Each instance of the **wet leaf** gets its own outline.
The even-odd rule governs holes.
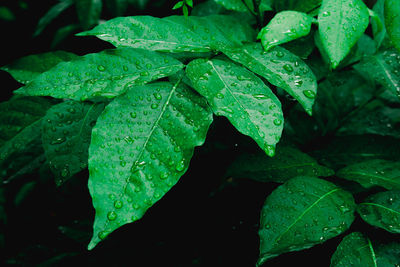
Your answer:
[[[400,51],[400,5],[398,1],[399,0],[386,0],[384,4],[384,12],[385,22],[387,33],[391,40],[394,46]]]
[[[75,0],[75,4],[78,17],[82,28],[86,30],[97,24],[100,18],[101,13],[102,9],[102,0]]]

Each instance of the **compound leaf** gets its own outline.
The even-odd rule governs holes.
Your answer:
[[[105,105],[104,103],[98,103],[100,104],[85,102],[67,101],[51,107],[43,119],[42,128],[42,140],[44,149],[50,168],[55,175],[56,183],[59,185],[75,174],[87,167],[88,156],[88,152],[91,136],[91,131],[98,117],[103,110]]]
[[[351,194],[329,182],[318,178],[305,176],[291,179],[273,191],[267,198],[262,209],[261,216],[259,233],[260,239],[260,254],[258,262],[258,267],[269,259],[286,252],[295,251],[306,249],[323,242],[340,234],[349,228],[354,219],[354,211],[356,206],[353,198]]]
[[[368,223],[372,225],[386,230],[392,233],[400,233],[400,190],[394,191],[387,191],[378,193],[370,196],[363,202],[358,205],[357,211],[360,215],[363,220]]]
[[[394,46],[400,51],[400,5],[398,0],[386,0],[384,4],[384,14],[386,30]]]
[[[337,248],[334,254],[332,255],[330,267],[340,267],[355,266],[374,267],[378,266],[376,260],[376,253],[374,248],[370,240],[360,232],[354,232],[346,236],[345,236]]]
[[[187,169],[195,147],[203,144],[209,126],[212,120],[212,114],[203,98],[182,85],[173,85],[167,82],[160,82],[142,86],[135,86],[111,102],[100,116],[92,132],[92,137],[89,149],[89,187],[96,213],[93,237],[89,245],[90,250],[111,232],[123,225],[137,220],[177,182]]]
[[[256,142],[269,156],[273,156],[275,152],[275,145],[279,141],[283,128],[283,116],[280,102],[268,87],[264,84],[262,80],[246,69],[231,62],[218,59],[209,60],[207,59],[198,59],[192,61],[187,65],[186,72],[194,87],[201,95],[205,97],[216,115],[225,116],[240,132],[253,138]]]
[[[179,61],[171,57],[155,52],[138,49],[128,48],[123,48],[119,49],[107,50],[99,53],[89,54],[69,62],[63,62],[46,72],[40,75],[34,80],[27,85],[15,91],[17,94],[41,96],[51,96],[57,98],[67,98],[80,101],[88,99],[95,99],[100,97],[107,98],[112,98],[121,94],[125,91],[127,86],[134,84],[140,85],[173,74],[184,67]]]
[[[100,18],[101,13],[102,9],[102,0],[75,0],[75,3],[78,17],[82,28],[86,30],[97,24]]]
[[[355,69],[368,78],[374,80],[381,85],[387,89],[391,91],[396,95],[400,97],[400,53],[394,49],[390,49],[388,50],[382,51],[372,56],[368,56],[363,58],[360,63],[354,66]]]
[[[362,0],[324,0],[319,11],[318,17],[320,40],[330,60],[331,66],[334,70],[347,55],[366,29],[369,23],[369,14],[368,9]]]
[[[297,99],[307,112],[310,116],[312,112],[312,108],[317,92],[317,82],[315,76],[311,70],[300,58],[281,47],[275,47],[267,52],[263,50],[261,44],[256,44],[247,44],[240,48],[227,50],[223,51],[229,58],[243,65],[252,71],[268,80],[272,84],[282,88],[292,96]]]
[[[47,71],[61,62],[69,61],[79,58],[74,54],[63,51],[54,51],[40,54],[30,55],[16,60],[10,64],[4,66],[0,69],[6,71],[16,80],[21,83],[26,84],[30,82],[42,73]]]
[[[345,167],[337,172],[337,176],[345,179],[355,181],[361,184],[363,187],[368,188],[375,186],[381,186],[389,190],[397,189],[400,190],[400,162],[397,162],[380,159],[375,159],[353,164]]]
[[[115,18],[97,26],[92,30],[78,34],[80,36],[95,36],[111,43],[117,47],[126,47],[141,48],[149,50],[168,52],[207,52],[213,50],[218,50],[222,47],[229,46],[237,46],[246,41],[253,41],[253,31],[250,26],[238,20],[231,16],[223,15],[210,15],[212,16],[198,17],[192,16],[188,17],[180,16],[171,16],[162,18],[158,18],[149,16],[140,16]]]
[[[227,172],[227,176],[243,178],[248,178],[263,182],[270,182],[270,181],[282,183],[286,182],[286,181],[299,175],[312,176],[330,176],[334,174],[334,172],[328,168],[320,165],[311,157],[297,149],[287,146],[278,146],[275,156],[271,158],[262,153],[254,154],[241,154],[231,165]]]
[[[286,43],[304,36],[308,35],[310,32],[313,18],[304,13],[295,11],[282,11],[274,16],[266,26],[260,31],[259,37],[263,46],[266,51],[270,50],[271,48],[281,44]]]

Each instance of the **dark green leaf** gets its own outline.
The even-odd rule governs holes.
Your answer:
[[[53,48],[59,46],[63,41],[74,33],[77,32],[80,26],[77,24],[72,24],[65,26],[58,29],[55,33],[53,39],[51,43],[51,48]]]
[[[15,196],[14,200],[14,204],[17,206],[21,205],[22,202],[26,200],[33,191],[34,190],[37,183],[36,181],[30,181],[32,182],[25,183],[19,190]]]
[[[392,233],[400,233],[400,190],[392,191],[381,192],[368,197],[365,201],[359,204],[357,210],[363,220],[372,225],[386,230]]]
[[[100,18],[101,13],[102,9],[102,0],[75,0],[76,10],[77,8],[77,14],[82,28],[86,30],[97,24]]]
[[[275,8],[277,11],[288,10],[294,10],[307,13],[310,12],[316,8],[321,5],[322,0],[274,0]]]
[[[400,4],[398,0],[386,0],[384,6],[384,13],[386,29],[389,36],[394,46],[400,51]]]
[[[300,38],[289,42],[282,45],[282,47],[294,54],[300,58],[305,59],[307,59],[313,51],[315,47],[314,41],[314,37],[313,32],[305,37]]]
[[[129,4],[129,0],[106,0],[105,3],[107,7],[115,17],[123,16]]]
[[[91,131],[98,117],[103,110],[105,105],[102,103],[98,104],[83,102],[67,101],[60,104],[56,105],[49,109],[43,120],[42,127],[42,140],[45,153],[51,169],[55,176],[55,182],[59,185],[75,174],[87,167],[88,156],[88,152],[91,136]]]
[[[363,75],[369,78],[374,80],[381,85],[390,90],[396,95],[400,97],[400,53],[394,49],[386,50],[372,56],[364,57],[360,63],[353,67]]]
[[[249,7],[246,7],[246,5],[242,0],[214,0],[214,1],[222,6],[227,9],[241,12],[246,12],[250,10],[254,10],[254,5],[253,7],[252,1],[245,1],[251,5]]]
[[[135,86],[109,104],[99,118],[92,132],[92,140],[89,150],[89,187],[96,213],[93,237],[89,245],[90,250],[111,232],[123,225],[137,220],[174,185],[187,169],[195,147],[203,144],[209,126],[212,120],[212,113],[204,100],[188,88],[164,82],[160,82],[142,86]]]
[[[68,8],[73,4],[74,0],[65,0],[61,1],[55,5],[40,19],[35,31],[33,35],[37,36],[44,30],[46,26],[52,22],[58,15]]]
[[[391,242],[393,243],[385,244],[378,244],[378,246],[376,246],[376,258],[377,266],[399,266],[400,264],[400,243]]]
[[[386,29],[384,19],[384,8],[385,0],[377,0],[377,1],[373,7],[373,13],[371,17],[371,25],[375,43],[378,49],[381,45],[386,35]]]
[[[283,128],[283,116],[279,100],[263,82],[262,80],[246,69],[231,62],[215,59],[211,60],[203,59],[198,59],[189,63],[186,69],[186,74],[191,81],[194,87],[200,94],[206,98],[215,114],[227,117],[232,124],[238,129],[238,131],[253,138],[256,142],[269,156],[273,156],[275,151],[275,145],[279,141]]]
[[[350,266],[369,267],[376,267],[382,265],[377,265],[376,254],[375,250],[370,240],[360,232],[354,232],[346,236],[345,236],[337,248],[331,259],[331,263],[330,267],[346,267]]]
[[[112,98],[125,92],[127,85],[142,84],[173,74],[184,67],[179,61],[166,55],[140,49],[126,48],[119,48],[121,49],[108,50],[98,53],[86,55],[70,62],[63,62],[46,72],[40,75],[34,80],[26,86],[14,91],[18,94],[46,96],[51,96],[57,98],[67,98],[77,100],[95,99],[101,97]]]
[[[339,64],[347,55],[366,29],[369,23],[369,14],[366,5],[360,0],[323,0],[318,16],[319,32],[322,44],[328,55],[331,63],[331,68],[336,68]]]
[[[261,42],[265,50],[270,50],[271,48],[281,44],[286,43],[304,36],[308,35],[310,32],[312,23],[314,19],[306,14],[301,12],[293,11],[282,11],[274,16],[270,21],[261,31],[258,38],[261,38]]]
[[[19,59],[5,66],[0,69],[6,71],[12,75],[14,79],[23,84],[27,84],[44,72],[48,71],[53,67],[62,62],[70,61],[79,58],[74,54],[63,51],[56,51],[40,54],[30,55]]]
[[[207,0],[207,1],[200,3],[196,3],[194,7],[191,12],[192,16],[206,16],[220,14],[220,13],[225,11],[226,9],[222,7],[223,6],[218,4],[213,0]]]
[[[313,177],[296,177],[288,181],[273,191],[267,198],[262,209],[259,233],[260,239],[260,254],[258,262],[258,267],[269,259],[286,252],[295,251],[306,249],[323,242],[340,234],[349,228],[354,219],[355,202],[351,194],[329,182]]]
[[[260,44],[247,44],[240,48],[223,51],[228,57],[237,62],[240,63],[252,71],[268,80],[272,84],[282,88],[292,96],[297,99],[307,112],[311,116],[313,103],[317,93],[317,85],[315,76],[310,69],[300,58],[281,47],[276,47],[267,52],[263,50]]]
[[[375,186],[381,186],[389,190],[400,189],[400,163],[398,162],[391,161],[379,159],[374,159],[372,160],[364,161],[360,163],[353,164],[345,167],[337,172],[337,176],[345,179],[355,181],[359,183],[366,188],[369,188]]]

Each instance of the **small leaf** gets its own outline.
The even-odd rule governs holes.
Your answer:
[[[297,99],[307,112],[307,113],[311,115],[314,102],[317,92],[317,82],[315,77],[311,70],[300,58],[281,47],[276,47],[267,52],[263,50],[260,44],[256,44],[247,44],[240,48],[227,50],[223,51],[229,58],[243,65],[255,73],[265,78],[272,84],[282,88],[292,96]]]
[[[212,120],[212,113],[206,104],[205,100],[183,85],[175,85],[165,82],[159,82],[143,86],[135,86],[109,104],[99,118],[92,132],[92,137],[89,149],[89,187],[96,213],[93,237],[89,245],[91,249],[113,231],[123,225],[137,220],[174,185],[187,169],[195,147],[203,144],[209,126]]]
[[[77,14],[82,28],[86,30],[97,24],[100,18],[101,13],[102,9],[102,1],[100,0],[75,0],[76,10],[77,8]]]
[[[180,1],[178,2],[174,5],[172,9],[174,10],[177,9],[181,8],[183,5],[184,4],[183,1]]]
[[[364,57],[360,63],[354,66],[354,68],[367,78],[372,79],[387,89],[391,91],[400,98],[400,53],[394,49],[387,50],[383,51],[371,56]]]
[[[323,0],[318,16],[319,32],[322,44],[328,55],[331,63],[331,66],[334,70],[347,55],[366,29],[369,23],[369,14],[366,5],[360,0]]]
[[[376,252],[370,240],[360,232],[354,232],[346,236],[345,236],[337,248],[334,254],[332,255],[330,267],[343,267],[354,266],[373,267],[380,266],[382,265],[377,265]]]
[[[400,5],[398,0],[386,0],[384,6],[384,12],[386,29],[389,37],[396,48],[400,51]]]
[[[112,98],[125,92],[127,86],[132,85],[139,85],[171,75],[183,68],[183,64],[171,57],[161,54],[155,52],[129,48],[119,48],[121,49],[108,50],[98,53],[88,54],[70,62],[63,62],[46,72],[40,75],[34,80],[26,86],[15,91],[16,94],[43,96],[51,96],[57,98],[67,98],[82,101],[88,99],[95,99],[100,97],[107,98]]]
[[[284,146],[278,146],[276,154],[273,158],[268,157],[264,154],[259,153],[257,154],[241,154],[232,164],[228,169],[227,176],[233,177],[254,179],[254,180],[262,182],[270,182],[270,181],[282,183],[290,179],[300,175],[311,176],[330,176],[335,173],[331,170],[318,164],[317,161],[306,154],[295,148]]]
[[[368,188],[375,186],[381,186],[389,190],[398,189],[400,190],[400,163],[398,162],[391,161],[379,159],[375,159],[353,164],[345,167],[337,172],[337,176],[345,179],[355,181],[361,184],[363,187]]]
[[[283,116],[280,103],[278,99],[266,85],[256,76],[251,72],[242,67],[231,62],[215,59],[211,60],[203,59],[198,59],[191,62],[187,65],[186,72],[194,87],[201,95],[205,97],[216,115],[225,116],[240,132],[253,138],[256,142],[269,156],[273,156],[275,152],[275,144],[279,141],[283,128]]]
[[[87,167],[88,156],[88,152],[90,141],[92,128],[101,112],[104,110],[104,103],[99,104],[84,102],[67,101],[51,107],[43,119],[42,128],[42,140],[45,153],[51,169],[55,175],[56,183],[59,185],[75,174]]]
[[[355,204],[352,195],[331,183],[318,178],[310,177],[296,177],[288,181],[273,191],[267,198],[262,209],[261,216],[259,233],[260,239],[260,254],[257,266],[261,266],[267,260],[286,252],[303,250],[324,242],[328,239],[332,238],[346,231],[352,223],[354,219]]]
[[[267,51],[276,46],[299,38],[308,35],[310,32],[313,18],[304,13],[295,11],[282,11],[274,16],[266,26],[260,31],[261,42],[265,50]]]
[[[74,54],[63,51],[56,51],[40,54],[30,55],[16,60],[10,64],[4,66],[0,69],[6,71],[12,75],[14,79],[21,83],[26,84],[30,82],[42,73],[47,71],[59,63],[73,60],[79,58]]]
[[[49,9],[49,11],[40,19],[33,36],[38,36],[57,16],[72,5],[74,2],[74,0],[63,0],[65,1],[61,1]]]
[[[386,230],[392,233],[400,233],[400,191],[399,190],[395,191],[391,191],[381,192],[368,197],[365,201],[359,204],[357,210],[363,220],[368,223],[372,225]]]

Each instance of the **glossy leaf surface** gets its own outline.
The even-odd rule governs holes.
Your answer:
[[[240,132],[253,138],[256,142],[269,156],[273,156],[275,152],[275,145],[279,141],[283,128],[283,116],[280,103],[278,99],[266,85],[256,76],[251,72],[244,68],[231,62],[215,59],[211,60],[203,59],[198,59],[191,62],[187,65],[186,72],[194,87],[201,95],[205,97],[216,115],[225,116],[236,128]]]
[[[400,51],[400,5],[399,1],[395,0],[386,0],[384,6],[384,13],[386,29],[389,37],[396,48]]]
[[[51,96],[57,98],[67,98],[80,101],[88,99],[105,98],[112,98],[125,92],[127,85],[139,85],[171,75],[183,68],[183,64],[171,57],[151,51],[129,48],[120,48],[122,49],[108,50],[94,54],[88,54],[73,61],[61,63],[39,76],[33,81],[27,85],[15,91],[17,94],[43,96]]]
[[[161,82],[142,86],[135,86],[109,104],[99,118],[92,132],[92,137],[89,152],[89,187],[96,213],[93,237],[89,245],[90,250],[111,232],[123,225],[137,220],[177,182],[187,169],[195,147],[203,144],[209,126],[212,120],[212,113],[204,100],[188,88],[171,84],[166,82]]]
[[[304,13],[300,12],[292,11],[282,11],[274,16],[266,26],[260,31],[259,37],[264,48],[267,51],[276,46],[299,38],[308,35],[310,32],[313,18]]]
[[[286,252],[295,251],[306,249],[323,242],[340,234],[349,228],[354,219],[354,214],[355,204],[352,195],[331,183],[321,179],[312,177],[296,177],[288,181],[273,191],[267,198],[262,209],[261,216],[259,233],[260,239],[260,254],[258,262],[258,267],[269,259]]]
[[[55,51],[41,54],[31,55],[21,58],[3,67],[0,69],[6,71],[12,75],[14,79],[23,84],[27,84],[38,76],[42,73],[47,71],[61,62],[73,60],[79,58],[74,54],[63,51]]]
[[[227,172],[227,176],[238,178],[248,178],[263,182],[276,182],[283,183],[290,179],[300,175],[311,176],[330,176],[334,174],[334,172],[328,168],[320,165],[312,158],[298,149],[286,146],[278,146],[275,156],[271,158],[262,153],[256,154],[241,154],[231,165]]]
[[[51,169],[55,176],[55,182],[59,185],[75,174],[87,167],[88,156],[88,152],[91,136],[91,131],[98,117],[106,106],[102,103],[97,104],[85,102],[67,101],[52,107],[43,119],[42,128],[42,140],[45,153]]]
[[[367,199],[358,205],[357,211],[360,215],[363,220],[372,225],[377,227],[382,228],[392,233],[400,233],[400,190],[392,191],[381,192],[368,197]]]
[[[229,10],[239,11],[241,12],[245,12],[249,11],[249,8],[245,6],[247,5],[241,0],[215,0],[215,2],[219,4],[225,8]],[[252,9],[255,9],[253,8],[255,7],[251,6]],[[249,3],[252,1],[246,1]]]
[[[332,68],[336,68],[339,64],[347,55],[366,29],[369,23],[369,14],[366,5],[360,0],[324,0],[319,11],[318,18],[320,39],[325,50],[329,57]]]
[[[298,101],[303,106],[307,113],[311,115],[312,111],[312,107],[317,93],[317,84],[315,76],[311,70],[300,58],[281,47],[276,47],[267,52],[263,50],[262,46],[259,44],[247,44],[240,48],[223,51],[227,56],[233,60],[243,65],[255,73],[265,78],[272,84],[282,88]]]
[[[374,248],[370,240],[360,232],[354,232],[346,236],[345,236],[337,248],[331,259],[331,267],[340,267],[355,266],[374,267],[378,266],[376,259],[376,253]]]

